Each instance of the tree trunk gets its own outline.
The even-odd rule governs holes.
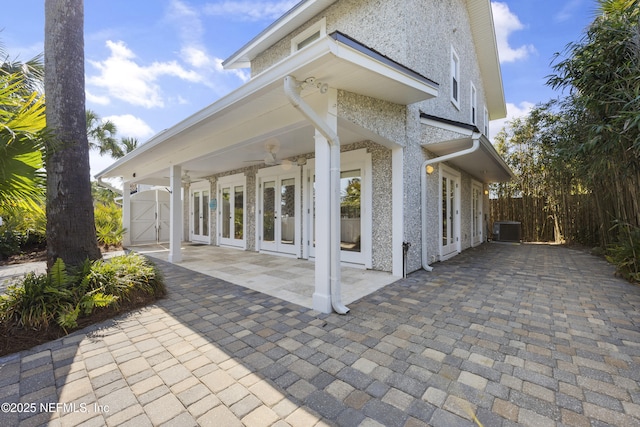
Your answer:
[[[47,127],[51,133],[48,143],[46,167],[47,171],[47,263],[50,268],[57,258],[61,258],[68,265],[77,266],[87,259],[95,260],[101,257],[97,242],[90,182],[89,147],[86,129],[84,70],[84,13],[83,0],[45,0],[45,86]]]

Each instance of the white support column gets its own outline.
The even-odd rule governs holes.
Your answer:
[[[181,249],[182,231],[183,231],[182,212],[181,181],[181,166],[177,165],[172,165],[169,172],[170,178],[170,240],[168,261],[174,263],[182,261]]]
[[[392,276],[403,277],[403,252],[404,228],[404,147],[396,147],[392,149]]]
[[[122,220],[124,231],[122,245],[126,247],[131,245],[131,236],[130,232],[131,228],[131,207],[130,188],[130,184],[127,180],[123,182],[122,200]]]
[[[312,298],[312,305],[313,309],[323,313],[331,313],[332,309],[330,291],[330,197],[330,148],[327,139],[316,130],[315,135],[315,204],[316,208],[315,219],[315,291]]]

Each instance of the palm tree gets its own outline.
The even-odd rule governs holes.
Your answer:
[[[0,74],[7,75],[12,75],[17,79],[21,80],[22,89],[29,93],[38,92],[42,92],[44,79],[43,55],[41,54],[25,62],[10,58],[3,45],[0,41]]]
[[[124,154],[122,155],[125,155],[131,152],[135,149],[136,149],[138,145],[138,141],[136,138],[130,137],[125,137],[121,138],[121,145],[124,150]]]
[[[46,112],[47,126],[53,137],[47,139],[47,263],[50,268],[59,257],[67,266],[78,266],[87,259],[94,260],[102,257],[97,243],[90,178],[89,145],[87,134],[85,106],[84,47],[84,5],[82,0],[45,0],[45,88],[47,96],[47,108]]]
[[[108,154],[113,158],[119,158],[124,156],[124,152],[115,136],[117,129],[116,125],[111,121],[102,121],[98,114],[91,110],[86,110],[86,122],[87,134],[90,149],[97,149],[100,155]]]
[[[19,208],[33,209],[41,211],[41,203],[44,192],[43,151],[42,131],[45,127],[44,98],[35,89],[42,86],[43,65],[39,56],[25,63],[10,60],[0,43],[0,210],[9,211]]]

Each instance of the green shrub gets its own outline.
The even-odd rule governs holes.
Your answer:
[[[110,247],[116,247],[121,245],[125,230],[122,225],[122,212],[120,207],[114,202],[110,202],[106,203],[97,203],[94,210],[95,221],[98,243],[108,249]]]
[[[115,302],[116,297],[104,295],[100,292],[88,289],[88,276],[69,274],[63,261],[59,258],[54,264],[48,274],[37,275],[33,273],[27,274],[21,283],[9,287],[6,295],[0,296],[0,320],[13,322],[21,327],[39,330],[48,327],[55,320],[58,325],[66,330],[77,326],[77,320],[80,314],[89,315],[94,307],[100,307],[107,306]],[[87,262],[81,271],[85,274],[91,264]]]
[[[22,244],[23,239],[21,233],[13,230],[10,230],[3,226],[4,227],[0,227],[0,260],[8,257],[14,255],[18,254],[21,252],[20,248]]]
[[[636,227],[630,224],[624,223],[617,223],[613,226],[618,228],[618,238],[617,242],[609,246],[606,252],[606,259],[617,267],[617,273],[626,279],[632,282],[640,283],[640,261],[638,257],[640,256],[640,227]]]
[[[107,261],[96,261],[92,267],[91,272],[91,277],[92,287],[101,289],[104,293],[116,296],[122,301],[131,301],[139,292],[159,298],[166,294],[166,290],[163,279],[159,270],[149,261],[140,254],[131,254],[114,257]]]
[[[28,273],[20,283],[10,286],[5,295],[0,295],[0,322],[12,324],[19,327],[37,330],[46,329],[54,322],[66,331],[78,326],[78,319],[91,314],[98,307],[107,307],[117,305],[120,301],[135,302],[135,298],[142,294],[157,298],[164,296],[166,291],[162,277],[154,265],[138,254],[130,254],[105,261],[101,260],[93,262],[87,261],[75,271],[68,271],[63,261],[59,258],[47,274]]]
[[[17,255],[29,250],[38,249],[43,249],[45,246],[45,240],[46,218],[44,212],[33,210],[15,208],[9,211],[0,209],[0,216],[3,220],[3,224],[0,227],[0,259],[8,258],[13,255]]]

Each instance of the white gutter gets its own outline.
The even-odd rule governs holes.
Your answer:
[[[330,294],[332,307],[338,314],[346,314],[350,310],[341,302],[340,263],[340,245],[336,242],[340,242],[340,204],[335,202],[340,199],[340,142],[338,136],[334,131],[300,96],[302,82],[297,81],[294,77],[288,75],[284,79],[284,92],[291,104],[302,113],[305,118],[311,122],[314,126],[327,140],[330,146],[330,244]]]
[[[430,272],[434,269],[428,264],[427,243],[427,211],[426,207],[427,203],[427,175],[426,166],[446,161],[475,152],[480,146],[480,141],[481,133],[473,132],[471,136],[474,144],[469,148],[442,156],[427,160],[422,164],[420,172],[421,178],[421,194],[422,202],[421,206],[422,226],[422,265],[423,269]]]

